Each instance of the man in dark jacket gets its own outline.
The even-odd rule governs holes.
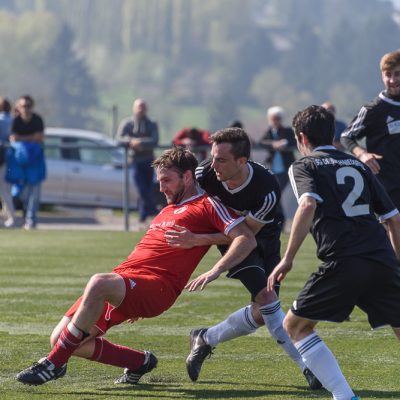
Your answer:
[[[128,145],[132,159],[133,175],[134,180],[139,192],[139,202],[138,206],[139,212],[139,222],[145,222],[147,217],[158,213],[153,198],[153,169],[151,165],[154,158],[154,148],[157,146],[159,137],[157,123],[150,120],[147,116],[147,105],[143,99],[136,99],[132,106],[133,115],[123,120],[118,128],[117,137],[118,141]]]
[[[289,167],[294,161],[294,152],[296,144],[292,128],[283,126],[284,111],[281,107],[275,106],[276,107],[271,107],[267,110],[268,128],[267,130],[261,138],[260,145],[267,150],[266,166],[272,170],[276,176],[280,184],[282,191],[288,182],[288,176],[287,172]]]

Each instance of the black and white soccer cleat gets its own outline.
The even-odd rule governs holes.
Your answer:
[[[318,390],[322,388],[322,384],[321,383],[312,372],[310,369],[306,368],[303,371],[303,375],[304,375],[309,385],[310,389],[314,390]]]
[[[126,368],[124,370],[124,374],[113,383],[117,384],[129,384],[133,385],[137,384],[141,377],[152,370],[157,367],[158,360],[154,354],[148,351],[144,351],[145,359],[143,365],[135,371],[130,370]]]
[[[200,329],[193,329],[190,333],[190,352],[186,360],[186,364],[187,370],[189,376],[192,381],[196,381],[198,379],[203,363],[206,358],[211,356],[213,348],[206,343],[203,337],[207,330],[208,329],[202,328]]]
[[[24,370],[17,374],[16,379],[20,382],[24,384],[31,385],[41,385],[52,380],[55,380],[62,377],[66,374],[67,364],[61,367],[57,367],[51,362],[46,358],[44,357],[30,367]]]

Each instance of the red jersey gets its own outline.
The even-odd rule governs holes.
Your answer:
[[[165,232],[174,228],[175,224],[186,228],[192,232],[200,234],[221,232],[227,234],[234,226],[243,221],[244,217],[239,217],[215,199],[206,195],[198,194],[178,204],[172,204],[165,207],[153,220],[146,233],[125,262],[116,267],[113,272],[124,274],[129,273],[160,276],[170,282],[179,292],[183,290],[192,273],[208,250],[210,246],[201,246],[185,249],[169,246],[164,236]]]

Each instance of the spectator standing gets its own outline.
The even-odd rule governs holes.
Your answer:
[[[284,110],[280,107],[276,106],[274,107],[270,107],[267,111],[268,128],[261,138],[260,145],[267,150],[267,157],[265,161],[267,167],[273,171],[277,178],[283,191],[288,181],[288,177],[287,172],[289,167],[295,159],[294,154],[295,147],[296,145],[292,128],[283,126]]]
[[[5,216],[4,227],[12,227],[15,223],[15,212],[11,195],[11,187],[5,179],[5,175],[7,166],[6,161],[6,153],[7,149],[6,147],[9,142],[12,124],[11,104],[6,98],[0,98],[0,194],[3,212]]]
[[[7,172],[7,176],[12,176],[16,179],[10,179],[14,183],[18,183],[21,190],[19,196],[22,202],[25,222],[23,227],[28,230],[36,228],[37,222],[37,213],[40,202],[40,197],[41,183],[45,178],[45,170],[43,144],[44,142],[44,123],[42,117],[34,112],[34,101],[32,97],[28,95],[24,95],[17,100],[16,107],[17,114],[13,121],[10,141],[14,150],[14,156],[7,159],[12,164]]]
[[[139,202],[138,206],[139,214],[139,222],[145,222],[148,216],[157,215],[157,211],[153,197],[153,192],[154,172],[151,165],[154,158],[154,149],[158,144],[159,136],[157,123],[150,120],[147,116],[147,103],[141,98],[134,100],[132,108],[133,115],[123,120],[120,124],[117,134],[117,140],[121,143],[127,144],[130,150],[130,156],[132,160],[133,174],[133,179],[139,191]]]
[[[288,169],[295,159],[294,152],[296,148],[296,144],[292,128],[283,126],[284,116],[284,109],[278,106],[274,106],[267,109],[267,117],[268,127],[266,131],[263,135],[260,141],[260,146],[267,150],[267,157],[265,161],[266,166],[276,175],[282,191],[281,212],[284,218],[283,225],[288,217],[290,220],[293,213],[288,210],[292,208],[290,203],[294,203],[293,192],[284,190],[288,182]]]
[[[347,125],[342,121],[337,119],[336,116],[336,108],[334,104],[328,101],[320,105],[332,114],[335,118],[335,133],[333,141],[333,145],[339,150],[344,150],[344,147],[341,145],[340,140],[341,133],[346,129]]]
[[[173,144],[178,146],[182,146],[188,149],[194,153],[199,161],[204,161],[207,157],[207,149],[203,148],[206,146],[210,147],[210,133],[205,130],[201,130],[195,127],[190,128],[185,128],[179,131],[175,136],[173,140]]]
[[[367,164],[383,185],[397,208],[400,209],[400,84],[400,49],[383,55],[380,62],[381,76],[385,88],[374,100],[363,106],[345,131],[341,134],[341,144],[361,161]],[[358,141],[366,137],[366,148],[362,147]]]

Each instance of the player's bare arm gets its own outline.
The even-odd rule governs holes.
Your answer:
[[[385,225],[386,225],[390,241],[397,257],[400,261],[400,214],[396,214],[396,215],[391,217],[385,221]]]
[[[254,235],[244,222],[242,222],[235,227],[229,232],[228,236],[232,242],[228,250],[220,260],[214,265],[212,269],[189,282],[189,283],[184,287],[190,291],[194,291],[198,289],[203,290],[208,283],[218,278],[221,273],[230,269],[245,259],[257,245]]]
[[[316,200],[310,196],[305,196],[301,201],[293,219],[293,223],[286,251],[282,259],[269,276],[267,286],[268,290],[271,291],[274,289],[274,284],[278,281],[282,281],[290,270],[291,271],[294,258],[310,230],[317,205]]]
[[[198,246],[219,245],[227,245],[231,243],[231,239],[222,233],[202,234],[195,234],[188,229],[179,225],[175,225],[173,228],[165,232],[165,238],[168,244],[173,247],[179,247],[185,249],[187,249]],[[254,219],[247,216],[244,220],[255,236],[260,231],[264,224]]]
[[[380,168],[379,164],[377,160],[384,158],[380,155],[373,153],[371,153],[367,152],[367,150],[360,146],[355,146],[352,150],[352,152],[357,158],[368,166],[374,174],[378,174],[380,170]]]
[[[231,239],[227,236],[222,233],[199,234],[195,234],[185,227],[176,225],[171,229],[166,231],[164,236],[168,244],[173,247],[179,247],[185,249],[187,249],[198,246],[221,245],[227,245],[231,243]]]

